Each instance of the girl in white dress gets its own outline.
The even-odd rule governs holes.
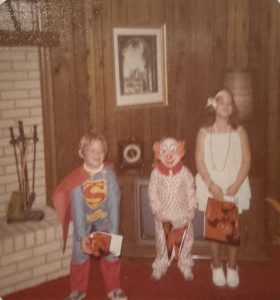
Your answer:
[[[239,214],[244,210],[249,209],[251,194],[248,177],[251,161],[250,149],[247,134],[243,127],[236,124],[236,120],[237,110],[232,93],[226,89],[222,89],[212,98],[208,99],[207,108],[209,115],[209,123],[200,129],[197,136],[196,147],[196,164],[198,172],[196,176],[196,193],[199,205],[198,209],[205,212],[208,196],[223,201],[234,201],[238,208]],[[211,266],[213,283],[218,286],[238,287],[239,283],[239,279],[237,263],[237,257],[238,247],[233,245],[228,245],[228,253],[227,272],[226,277],[219,255],[220,242],[210,241],[210,248],[212,256],[212,262]]]

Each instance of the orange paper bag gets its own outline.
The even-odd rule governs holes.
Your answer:
[[[224,201],[217,200],[212,198],[208,198],[207,207],[206,206],[204,225],[204,238],[211,240],[230,244],[235,245],[240,245],[239,219],[238,214],[238,210],[235,203]]]

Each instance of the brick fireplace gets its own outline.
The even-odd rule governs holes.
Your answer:
[[[0,218],[0,297],[30,287],[35,286],[41,283],[69,274],[69,266],[71,255],[71,248],[72,226],[70,226],[69,237],[67,247],[64,255],[62,252],[62,233],[61,226],[58,222],[55,212],[50,208],[45,208],[45,216],[43,220],[39,222],[31,222],[7,224],[4,218]]]
[[[42,105],[40,85],[39,55],[37,47],[0,47],[0,138],[0,183],[0,217],[5,216],[12,192],[18,190],[18,183],[15,159],[12,145],[10,145],[10,136],[9,127],[13,127],[16,136],[18,136],[17,126],[19,119],[23,121],[26,136],[32,135],[32,125],[37,125],[38,136],[39,140],[37,144],[36,159],[36,174],[35,185],[36,199],[33,206],[42,207],[46,206],[45,170],[44,155],[43,129],[42,112]],[[32,155],[29,155],[28,161],[32,161]]]
[[[0,279],[0,297],[25,288],[69,274],[70,246],[69,242],[66,252],[62,255],[62,238],[61,227],[53,210],[46,206],[45,165],[44,158],[43,126],[42,115],[42,105],[40,85],[39,55],[37,47],[0,47],[0,162]],[[39,140],[37,144],[36,159],[35,188],[36,197],[32,209],[39,209],[44,211],[45,215],[44,219],[39,222],[6,223],[6,212],[12,193],[18,189],[18,183],[14,153],[10,143],[9,127],[12,126],[15,130],[15,135],[18,135],[17,128],[17,121],[22,119],[25,129],[25,134],[30,135],[33,124],[37,124]]]

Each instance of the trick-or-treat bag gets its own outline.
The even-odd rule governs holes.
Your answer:
[[[113,234],[108,233],[100,231],[90,233],[89,238],[88,247],[89,247],[93,256],[98,257],[105,256],[111,253],[116,256],[119,256],[121,251],[122,241],[123,237],[121,235]]]
[[[204,226],[204,238],[211,240],[225,243],[233,245],[239,245],[240,243],[239,221],[238,210],[234,202],[230,202],[217,200],[213,198],[208,198],[207,205],[205,213]]]

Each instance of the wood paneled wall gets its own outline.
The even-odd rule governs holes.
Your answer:
[[[48,199],[50,202],[50,194],[56,184],[69,172],[78,164],[77,146],[80,138],[89,127],[89,112],[90,102],[88,92],[87,70],[85,37],[84,10],[83,1],[52,1],[47,3],[42,9],[42,16],[44,17],[44,10],[51,10],[52,20],[42,18],[43,28],[59,31],[60,37],[60,45],[49,50],[42,49],[41,61],[42,73],[42,81],[44,125],[46,172],[46,179]]]
[[[188,151],[186,159],[191,168],[194,169],[193,158],[195,138],[198,128],[201,124],[200,116],[204,109],[207,97],[222,85],[226,69],[235,67],[248,68],[249,1],[226,1],[180,0],[176,1],[164,0],[155,0],[133,1],[122,0],[112,1],[107,0],[97,1],[85,1],[87,8],[86,23],[89,79],[89,88],[91,103],[91,123],[93,127],[105,131],[109,140],[112,159],[116,160],[117,142],[131,136],[145,143],[145,163],[150,166],[152,159],[152,143],[163,136],[170,135],[187,140]],[[168,107],[118,109],[115,105],[115,95],[113,57],[112,30],[114,26],[151,26],[165,23],[167,32]]]
[[[152,162],[152,145],[154,141],[168,135],[185,139],[187,143],[186,163],[195,172],[194,158],[195,138],[202,121],[201,117],[208,97],[223,85],[226,70],[234,68],[249,69],[253,78],[254,103],[252,117],[245,125],[248,131],[252,147],[253,159],[252,175],[266,176],[268,193],[279,196],[279,155],[280,147],[279,136],[280,68],[279,64],[280,42],[280,6],[276,0],[100,0],[68,1],[64,0],[53,2],[51,9],[61,14],[53,13],[52,27],[60,31],[60,46],[51,50],[50,64],[53,92],[52,97],[53,117],[51,130],[46,142],[49,149],[55,147],[56,157],[49,158],[57,162],[49,173],[50,177],[56,174],[58,181],[79,162],[77,154],[77,143],[84,130],[91,126],[105,134],[109,142],[111,160],[118,164],[117,143],[131,136],[145,143],[145,166],[150,166]],[[165,23],[167,33],[167,50],[168,106],[121,109],[115,106],[115,94],[112,29],[116,26],[151,26]]]

